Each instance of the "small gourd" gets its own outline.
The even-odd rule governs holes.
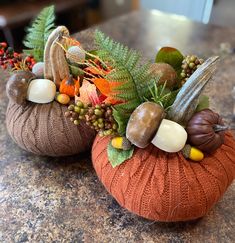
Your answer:
[[[80,85],[79,80],[75,80],[71,74],[70,76],[67,80],[67,78],[63,79],[60,85],[60,90],[59,88],[60,93],[65,94],[66,94],[71,97],[75,97],[73,96],[77,95],[78,89],[79,91]]]
[[[177,96],[173,104],[168,112],[168,118],[182,125],[186,126],[188,122],[192,116],[194,114],[198,104],[198,100],[201,93],[203,89],[210,79],[215,71],[217,62],[219,58],[218,56],[213,56],[206,60],[190,77],[187,81],[182,87]]]
[[[64,37],[68,37],[69,33],[68,29],[64,26],[58,26],[57,28],[53,30],[49,36],[45,46],[44,53],[44,78],[46,79],[53,80],[58,88],[62,80],[69,77],[69,68],[65,55],[64,50],[61,46],[62,44],[62,46],[66,44],[66,38],[62,38]]]
[[[224,142],[224,135],[225,137],[224,131],[228,129],[228,127],[223,125],[224,124],[221,117],[216,113],[209,109],[206,109],[199,112],[195,113],[191,119],[190,120],[186,128],[188,135],[188,140],[190,144],[203,151],[208,153],[212,153],[213,152],[221,146]]]

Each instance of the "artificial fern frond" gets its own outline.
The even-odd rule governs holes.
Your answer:
[[[106,77],[108,80],[121,83],[113,91],[117,91],[115,97],[118,98],[121,93],[129,93],[135,96],[137,102],[139,103],[143,102],[147,92],[149,94],[148,87],[153,85],[153,80],[158,78],[153,76],[149,70],[151,64],[149,63],[142,65],[140,62],[140,54],[136,51],[130,50],[125,46],[112,40],[111,38],[107,37],[101,31],[96,31],[95,35],[95,39],[100,49],[105,51],[106,55],[102,56],[103,60],[107,59],[111,57],[115,62],[113,68],[114,68]],[[126,87],[127,83],[131,89],[127,90],[126,91]]]
[[[126,122],[127,119],[137,106],[144,102],[146,97],[149,98],[151,95],[149,89],[159,78],[158,76],[154,76],[150,71],[150,63],[142,64],[141,61],[141,55],[136,51],[128,49],[128,47],[114,41],[110,38],[105,36],[101,31],[96,31],[95,35],[95,39],[100,51],[101,55],[98,56],[104,61],[109,61],[112,59],[113,63],[112,67],[113,69],[105,78],[110,82],[115,82],[120,84],[114,88],[111,95],[114,99],[123,101],[124,102],[115,106],[115,110],[114,117],[116,121],[117,120],[121,120],[120,117],[124,117]],[[122,124],[122,128],[119,127],[119,132],[124,130],[123,126],[127,124]],[[115,114],[118,114],[117,117],[115,117]]]
[[[27,34],[23,43],[27,49],[28,50],[24,50],[24,53],[28,54],[32,54],[37,61],[43,61],[43,57],[44,49],[46,42],[50,34],[54,28],[56,26],[54,25],[55,17],[54,7],[53,5],[43,9],[32,23],[32,26],[27,29]]]

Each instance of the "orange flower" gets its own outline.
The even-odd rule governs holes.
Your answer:
[[[116,92],[115,92],[112,90],[120,84],[117,82],[110,82],[106,79],[102,78],[95,78],[91,80],[93,81],[93,82],[97,88],[103,95],[107,96],[105,103],[109,103],[114,104],[121,103],[121,101],[119,100],[117,100],[112,97]]]

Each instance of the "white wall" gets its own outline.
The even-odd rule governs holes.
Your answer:
[[[140,0],[142,8],[153,9],[157,9],[161,11],[183,15],[193,20],[199,21],[202,22],[207,23],[209,20],[210,13],[213,2],[213,0]]]

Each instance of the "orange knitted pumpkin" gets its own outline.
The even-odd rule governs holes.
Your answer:
[[[180,152],[172,154],[166,153],[151,145],[144,149],[135,148],[135,152],[132,158],[128,160],[119,166],[113,168],[108,160],[106,148],[111,138],[106,137],[100,138],[98,135],[93,145],[92,154],[93,164],[99,178],[107,189],[119,203],[120,205],[141,216],[152,220],[165,221],[184,221],[199,218],[205,215],[211,208],[222,196],[235,177],[235,142],[231,134],[227,133],[225,137],[225,143],[211,155],[206,156],[200,163],[191,162],[185,159]]]

